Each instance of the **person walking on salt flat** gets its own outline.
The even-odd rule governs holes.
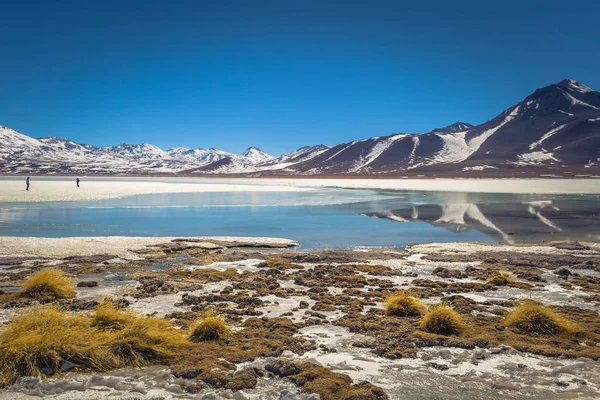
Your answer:
[[[76,181],[77,187],[80,187],[80,179],[78,178],[76,178]]]
[[[30,177],[27,177],[26,180],[26,191],[29,191],[30,183]]]

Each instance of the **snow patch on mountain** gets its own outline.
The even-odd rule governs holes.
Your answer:
[[[520,106],[518,105],[513,108],[511,112],[507,114],[503,121],[495,127],[487,130],[482,133],[478,136],[472,139],[467,143],[469,151],[468,155],[462,160],[464,160],[479,149],[484,142],[501,128],[508,123],[514,119],[519,115]]]
[[[478,166],[471,166],[462,168],[463,171],[482,171],[488,169],[497,169],[497,167],[488,165],[480,165]]]
[[[438,128],[433,130],[432,132],[439,133],[450,133],[467,131],[468,130],[474,128],[474,125],[467,123],[462,122],[459,122],[452,124],[442,128]]]
[[[378,141],[370,150],[368,154],[357,161],[354,167],[350,169],[350,172],[357,172],[366,167],[374,161],[396,141],[407,136],[406,134],[397,134],[389,137]]]
[[[327,158],[325,161],[328,161],[334,158],[349,148],[353,145],[359,142],[360,141],[353,141],[348,144],[344,145],[342,149],[337,152],[333,155]]]
[[[538,151],[534,152],[526,153],[518,155],[519,162],[518,160],[515,164],[520,165],[537,165],[542,164],[553,161],[556,162],[558,161],[553,154],[545,151]]]
[[[566,124],[563,124],[549,131],[540,138],[539,140],[532,143],[529,145],[530,150],[534,150],[535,148],[539,146],[546,140],[551,137],[566,126]]]
[[[294,160],[293,164],[301,161],[305,161],[313,158],[331,148],[330,146],[321,144],[320,145],[310,146],[305,146],[298,149],[294,151],[286,153],[269,161],[268,164],[279,163],[286,163]]]
[[[588,107],[596,110],[600,110],[600,108],[597,107],[588,103],[582,101],[576,98],[567,92],[563,91],[563,95],[565,96],[572,106],[579,106]]]
[[[418,136],[414,136],[411,138],[413,143],[413,148],[409,156],[409,164],[411,164],[414,162],[416,151],[420,141],[420,139]]]
[[[468,145],[465,140],[466,132],[457,132],[459,133],[443,134],[436,135],[443,141],[443,147],[427,164],[427,165],[435,163],[452,163],[459,162],[467,158],[470,154],[470,150]]]

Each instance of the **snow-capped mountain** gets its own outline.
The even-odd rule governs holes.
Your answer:
[[[239,155],[216,149],[192,149],[178,148],[165,151],[151,144],[124,144],[107,147],[97,147],[79,144],[65,138],[49,137],[35,139],[0,125],[0,173],[41,173],[94,174],[129,173],[138,174],[175,173],[208,165],[224,159],[234,160],[231,169],[224,168],[222,173],[247,172],[256,170],[252,167],[258,163],[270,160],[272,157],[256,148],[250,148]]]
[[[256,147],[250,147],[240,154],[239,158],[244,162],[253,165],[260,164],[268,161],[272,159],[273,157]]]
[[[422,134],[402,133],[343,143],[332,147],[324,145],[306,146],[275,158],[252,146],[239,155],[216,149],[198,149],[174,148],[166,151],[149,144],[125,144],[108,147],[94,147],[55,137],[35,139],[5,127],[0,127],[0,173],[149,174],[252,174],[325,175],[342,174],[365,175],[377,174],[398,175],[406,174],[471,173],[475,171],[491,171],[510,176],[524,171],[577,170],[598,174],[600,158],[600,93],[572,79],[565,80],[537,90],[496,117],[478,126],[460,122]]]
[[[215,162],[227,157],[235,157],[235,154],[212,148],[208,149],[191,149],[179,147],[168,150],[167,152],[172,159],[195,164],[198,163],[202,165],[207,165]]]

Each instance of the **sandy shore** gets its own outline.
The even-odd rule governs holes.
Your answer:
[[[40,180],[33,179],[30,191],[25,191],[24,180],[0,179],[0,202],[31,202],[99,200],[145,194],[219,192],[284,192],[305,191],[328,187],[356,189],[408,190],[452,192],[538,194],[600,194],[600,181],[595,179],[564,179],[560,180],[544,179],[317,179],[271,179],[249,178],[144,178],[139,181],[125,181],[120,178],[90,178],[83,181],[81,188],[76,188],[73,179],[69,177],[64,179]]]
[[[133,255],[132,251],[159,244],[170,242],[177,237],[125,237],[121,236],[91,237],[44,238],[32,237],[6,237],[0,237],[0,256],[20,257],[25,256],[54,257],[87,256],[102,254],[109,254],[122,257]],[[200,244],[204,247],[210,248],[217,244],[235,242],[240,245],[257,247],[261,245],[277,247],[286,247],[295,245],[294,241],[288,239],[256,237],[230,237],[221,236],[217,237],[188,237],[184,239],[194,240],[196,245]]]
[[[35,202],[100,200],[146,194],[218,192],[272,192],[305,191],[312,190],[309,188],[290,185],[248,184],[253,182],[210,183],[210,181],[184,182],[171,181],[167,178],[153,179],[148,181],[138,182],[119,181],[118,179],[87,180],[81,183],[81,187],[77,188],[72,178],[65,178],[65,180],[38,180],[32,179],[30,190],[26,192],[24,181],[8,180],[0,180],[0,202]]]

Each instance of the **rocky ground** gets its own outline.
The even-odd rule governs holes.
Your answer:
[[[39,303],[19,296],[20,284],[35,271],[51,266],[71,274],[77,283],[77,298],[59,302],[71,312],[90,312],[107,296],[140,313],[166,318],[184,330],[204,311],[213,309],[225,318],[234,333],[222,340],[195,344],[186,355],[162,366],[116,371],[94,375],[73,372],[44,379],[23,377],[0,394],[0,398],[27,399],[39,396],[60,399],[92,398],[297,399],[414,399],[565,398],[600,398],[600,244],[552,243],[525,246],[460,243],[414,245],[406,249],[303,252],[290,248],[291,242],[198,238],[170,238],[126,246],[102,246],[102,254],[76,255],[34,248],[28,241],[28,250],[0,256],[0,325],[8,322],[11,316]],[[468,328],[460,334],[444,336],[421,331],[418,318],[385,316],[382,303],[390,295],[401,291],[418,298],[427,306],[446,302],[461,314]],[[575,335],[534,335],[504,325],[504,317],[523,299],[532,299],[551,307],[555,312],[577,323],[583,329]],[[487,282],[500,271],[508,271],[512,277],[504,286]]]

